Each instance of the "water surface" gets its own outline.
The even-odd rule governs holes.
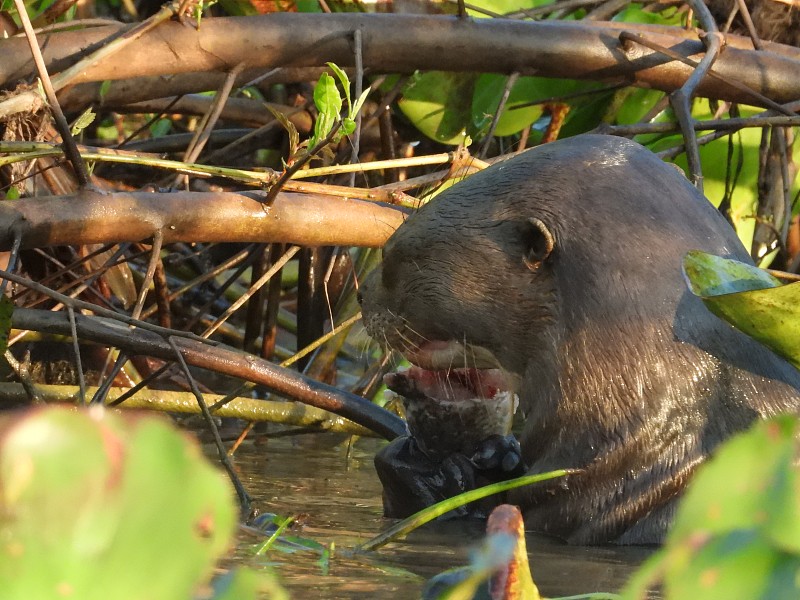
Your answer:
[[[335,435],[326,434],[278,440],[244,446],[236,453],[236,465],[256,506],[263,512],[273,512],[284,516],[302,514],[305,525],[298,534],[325,544],[335,543],[336,552],[328,573],[324,573],[312,553],[283,554],[272,550],[265,558],[252,556],[253,537],[241,534],[236,557],[249,565],[272,564],[293,599],[334,600],[356,598],[418,598],[426,579],[446,569],[467,564],[469,549],[479,544],[483,534],[484,522],[454,521],[431,524],[400,543],[390,544],[369,555],[352,556],[346,551],[377,534],[392,522],[382,517],[381,488],[372,466],[372,458],[382,442],[361,439],[349,452],[344,445],[334,445]],[[601,591],[616,592],[651,550],[642,548],[596,547],[573,547],[539,536],[528,535],[527,540],[533,576],[542,593],[549,597]]]

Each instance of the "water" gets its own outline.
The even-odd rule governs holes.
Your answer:
[[[372,466],[372,457],[381,444],[374,440],[361,440],[348,455],[346,447],[331,445],[337,437],[327,434],[269,441],[240,448],[236,455],[236,465],[257,508],[285,516],[302,514],[303,527],[297,534],[324,544],[335,543],[336,552],[326,575],[311,552],[284,554],[273,550],[265,557],[253,557],[252,548],[259,540],[245,534],[240,535],[236,559],[252,566],[271,563],[293,599],[332,600],[362,598],[418,598],[425,580],[446,569],[467,564],[469,548],[477,545],[483,536],[483,522],[452,521],[432,524],[414,533],[401,543],[390,544],[366,556],[351,556],[347,550],[379,533],[390,522],[382,517],[381,488]],[[527,541],[534,578],[542,593],[549,597],[599,591],[616,592],[650,551],[644,548],[576,547],[529,535]]]

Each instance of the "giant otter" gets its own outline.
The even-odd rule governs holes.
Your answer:
[[[416,368],[408,372],[406,387],[414,389],[429,370],[438,370],[443,391],[454,385],[451,367],[500,367],[519,395],[524,426],[520,439],[523,460],[531,473],[571,467],[582,470],[562,480],[514,491],[508,500],[523,507],[527,529],[553,534],[573,543],[661,543],[679,497],[694,472],[719,443],[758,419],[783,412],[800,412],[800,374],[784,360],[711,314],[688,290],[681,274],[682,257],[693,248],[749,263],[751,259],[726,221],[676,170],[633,141],[609,136],[585,135],[545,145],[496,164],[448,190],[410,217],[387,242],[381,266],[364,282],[361,293],[365,325],[372,336],[405,353]],[[403,513],[405,505],[426,504],[454,492],[482,466],[468,456],[421,458],[404,437],[387,447],[375,460],[384,485],[387,513]]]

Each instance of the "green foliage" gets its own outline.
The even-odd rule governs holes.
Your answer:
[[[716,456],[700,469],[679,508],[675,523],[663,548],[650,559],[630,581],[623,592],[625,600],[647,597],[647,590],[659,581],[663,582],[665,599],[702,598],[706,600],[757,599],[779,600],[800,598],[800,479],[794,462],[798,454],[798,438],[800,423],[795,417],[783,416],[767,421],[758,422],[751,430],[732,439],[720,448]]]
[[[91,107],[88,107],[74,122],[71,127],[71,133],[73,136],[77,136],[94,121],[97,115],[94,112]]]
[[[195,588],[208,578],[209,568],[228,546],[237,515],[227,481],[201,456],[200,449],[159,417],[123,415],[101,410],[79,411],[49,407],[8,418],[0,444],[0,586],[5,599],[79,598],[83,600],[143,598],[171,600],[190,597]]]
[[[318,113],[313,133],[308,140],[297,145],[297,149],[307,148],[309,152],[330,136],[330,143],[336,144],[345,136],[352,134],[355,130],[356,118],[364,103],[369,93],[369,89],[365,90],[354,104],[351,101],[349,77],[343,70],[333,63],[328,62],[328,66],[337,78],[323,72],[315,87],[313,97]],[[289,131],[291,141],[297,139],[297,132],[293,125],[285,119],[279,118],[280,123]],[[338,123],[340,129],[331,135]],[[342,110],[346,103],[347,111],[342,115]],[[337,85],[337,79],[342,89],[344,96]],[[292,154],[293,159],[298,158]]]
[[[685,256],[683,268],[691,292],[700,297],[712,312],[770,348],[800,368],[800,282],[784,285],[777,279],[757,267],[693,250]]]

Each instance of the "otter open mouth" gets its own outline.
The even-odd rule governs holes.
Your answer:
[[[405,354],[413,366],[406,370],[387,374],[384,378],[387,387],[402,398],[410,432],[426,455],[440,458],[456,452],[470,454],[479,443],[495,435],[506,436],[510,431],[518,401],[507,376],[489,351],[482,348],[451,342],[427,342],[416,351]],[[459,364],[467,367],[453,368]]]

